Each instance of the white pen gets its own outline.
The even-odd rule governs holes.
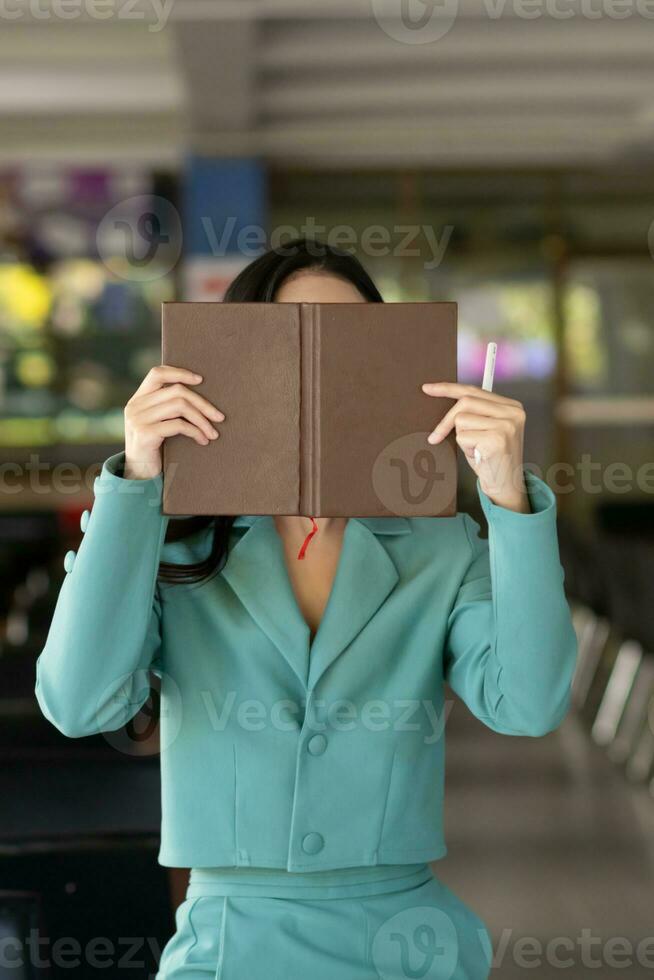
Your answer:
[[[491,342],[487,346],[486,357],[482,385],[482,390],[492,391],[493,387],[494,375],[497,347],[497,343]],[[478,466],[482,458],[479,450],[475,447],[474,454],[474,461]]]

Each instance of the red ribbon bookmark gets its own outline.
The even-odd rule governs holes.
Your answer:
[[[306,552],[309,544],[314,535],[318,532],[318,527],[314,518],[310,517],[313,526],[311,531],[307,535],[298,553],[297,558],[299,560],[305,559]]]

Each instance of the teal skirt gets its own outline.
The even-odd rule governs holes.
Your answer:
[[[312,873],[291,873],[281,870],[253,869],[193,869],[186,897],[176,912],[176,931],[162,953],[157,980],[375,980],[485,980],[489,974],[492,951],[489,935],[483,922],[437,879],[427,864],[347,869]]]

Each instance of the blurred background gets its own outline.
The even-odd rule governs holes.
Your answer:
[[[523,400],[528,412],[527,461],[558,491],[561,551],[580,647],[572,713],[559,731],[540,740],[501,737],[486,730],[458,704],[448,721],[447,830],[450,851],[436,871],[490,925],[496,954],[494,977],[651,976],[654,970],[654,223],[654,113],[652,109],[654,8],[639,0],[329,0],[3,0],[0,9],[0,815],[0,978],[151,976],[184,888],[184,874],[158,868],[157,693],[127,732],[67,741],[40,716],[33,694],[34,670],[63,575],[62,555],[79,544],[81,514],[91,505],[93,479],[104,459],[122,447],[122,408],[148,369],[160,360],[160,305],[171,299],[219,299],[234,274],[264,248],[305,233],[357,252],[389,300],[453,300],[459,303],[459,378],[479,384],[487,340],[499,342],[495,389]],[[13,950],[10,937],[28,938],[39,927],[48,941],[28,958]],[[473,486],[462,466],[461,506],[481,520]]]

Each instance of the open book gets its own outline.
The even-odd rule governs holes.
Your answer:
[[[164,441],[164,513],[171,515],[217,514],[335,516],[447,516],[456,513],[456,447],[453,434],[436,447],[427,443],[427,436],[454,402],[429,396],[420,389],[425,381],[456,380],[456,303],[343,304],[294,304],[164,303],[162,325],[162,363],[192,369],[204,377],[195,388],[225,413],[218,439],[203,447],[183,435]]]

